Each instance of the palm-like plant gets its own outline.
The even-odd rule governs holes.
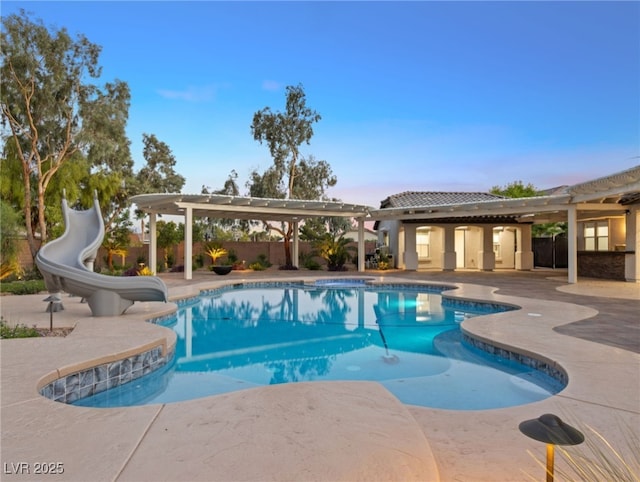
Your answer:
[[[216,265],[219,259],[223,256],[227,255],[228,251],[224,248],[220,246],[211,246],[206,249],[205,253],[210,257],[211,257],[213,265]]]
[[[137,270],[137,271],[138,276],[154,276],[153,270],[152,272],[151,269],[146,266],[145,266]]]
[[[335,237],[329,233],[326,234],[314,242],[314,246],[320,256],[327,261],[327,267],[329,271],[340,271],[344,269],[344,265],[351,259],[350,251],[354,248],[347,245],[353,240],[350,238],[346,238],[342,235]]]

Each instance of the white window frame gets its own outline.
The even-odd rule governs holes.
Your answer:
[[[583,230],[584,240],[584,247],[585,251],[609,251],[609,225],[608,221],[591,221],[589,222],[585,222]]]
[[[418,229],[416,235],[416,249],[418,254],[418,258],[423,260],[430,259],[430,237],[431,231],[428,229]],[[425,240],[426,238],[426,242],[420,242]]]
[[[493,249],[495,256],[496,261],[501,259],[501,248],[500,237],[501,231],[495,230],[493,232]]]

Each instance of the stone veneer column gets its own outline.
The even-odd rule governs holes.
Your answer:
[[[482,226],[482,250],[478,254],[479,264],[479,268],[484,271],[492,271],[495,267],[495,253],[493,250],[493,226],[489,225]]]
[[[456,263],[455,238],[455,225],[445,225],[443,229],[444,233],[444,250],[442,254],[442,267],[443,271],[454,271],[456,267]]]
[[[516,231],[516,238],[517,248],[515,260],[515,266],[516,270],[529,270],[533,269],[533,257],[531,233],[531,225],[527,224],[525,225],[521,225]]]

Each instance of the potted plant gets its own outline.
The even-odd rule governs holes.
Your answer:
[[[206,254],[212,259],[212,263],[211,270],[220,275],[225,275],[230,273],[232,269],[232,265],[219,265],[218,260],[223,256],[227,255],[228,251],[224,248],[220,246],[211,246],[206,250]]]

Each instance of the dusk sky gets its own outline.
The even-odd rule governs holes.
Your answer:
[[[1,16],[25,10],[48,26],[67,29],[74,38],[80,33],[101,47],[102,83],[118,79],[128,83],[132,96],[127,132],[137,169],[143,165],[142,133],[154,134],[170,147],[177,160],[176,170],[187,179],[183,193],[199,193],[203,185],[217,191],[235,168],[242,194],[252,169],[263,171],[272,164],[267,146],[253,140],[250,128],[254,112],[268,106],[274,111],[285,110],[285,86],[303,84],[308,106],[322,115],[309,146],[303,145],[303,153],[329,162],[339,183],[326,194],[344,201],[377,207],[386,196],[406,191],[484,191],[519,180],[542,189],[580,182],[640,165],[640,2],[457,1],[439,2],[254,2],[2,1]]]

